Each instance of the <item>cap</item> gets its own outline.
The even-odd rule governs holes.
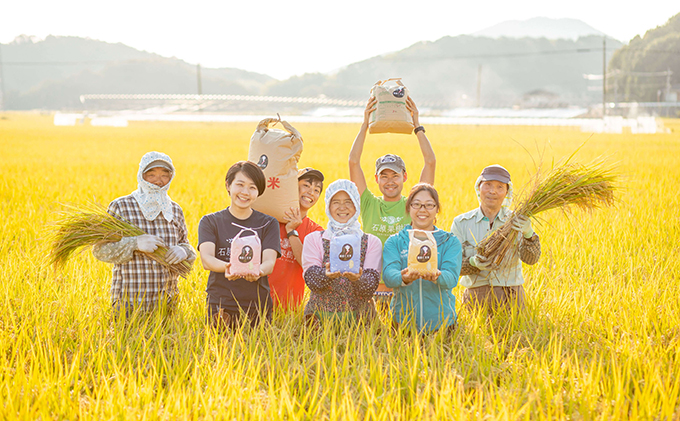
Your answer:
[[[164,168],[172,172],[174,171],[173,167],[167,162],[162,160],[155,160],[153,161],[147,165],[143,172],[145,173],[154,168]]]
[[[298,174],[297,176],[298,180],[306,176],[310,177],[310,176],[318,179],[323,182],[324,181],[324,177],[322,173],[320,171],[310,167],[306,167],[298,170]]]
[[[406,171],[405,163],[399,156],[392,154],[386,154],[376,160],[376,174],[380,174],[384,169],[390,169],[398,173],[402,173]]]
[[[503,183],[508,184],[511,180],[509,172],[503,167],[499,165],[495,164],[496,165],[491,165],[484,168],[481,174],[482,182],[495,180]]]

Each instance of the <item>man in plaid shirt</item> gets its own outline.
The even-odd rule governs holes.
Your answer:
[[[124,237],[119,241],[94,246],[93,254],[99,260],[114,264],[111,292],[114,309],[122,309],[129,315],[136,307],[147,312],[162,304],[173,307],[178,293],[178,278],[162,265],[147,257],[144,253],[152,253],[160,244],[169,248],[165,259],[173,265],[186,260],[192,264],[196,258],[196,254],[188,241],[186,224],[181,207],[169,198],[167,191],[176,171],[168,155],[158,152],[149,152],[142,157],[137,177],[138,189],[129,195],[118,198],[111,202],[108,208],[108,213],[124,219],[140,228],[148,234],[131,237]]]

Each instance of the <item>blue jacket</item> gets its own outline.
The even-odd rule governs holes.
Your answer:
[[[385,284],[393,289],[394,295],[391,303],[393,320],[401,324],[414,317],[417,329],[431,331],[454,324],[456,320],[455,299],[451,289],[457,285],[461,267],[462,251],[461,243],[454,234],[435,228],[433,234],[437,243],[438,269],[441,273],[436,284],[426,280],[418,279],[406,286],[402,281],[401,271],[407,267],[409,243],[409,235],[408,230],[413,228],[408,224],[404,229],[388,238],[385,243],[383,253],[383,279]]]

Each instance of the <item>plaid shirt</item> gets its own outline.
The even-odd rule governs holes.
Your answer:
[[[127,237],[119,242],[106,244],[95,247],[94,252],[95,257],[106,262],[114,263],[111,292],[113,303],[126,301],[134,305],[139,305],[147,310],[151,309],[162,300],[174,297],[178,292],[178,277],[174,276],[162,265],[146,257],[140,252],[136,252],[136,242],[133,237]],[[145,219],[136,200],[131,194],[112,201],[108,208],[109,214],[116,215],[137,226],[148,234],[160,237],[168,247],[179,245],[184,248],[188,256],[187,261],[193,264],[197,254],[188,242],[186,225],[182,209],[176,203],[172,202],[174,216],[173,221],[169,222],[161,214],[152,221]]]

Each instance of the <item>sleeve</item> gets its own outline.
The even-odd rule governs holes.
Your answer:
[[[469,251],[468,253],[462,253],[461,259],[462,263],[460,270],[460,275],[476,275],[480,273],[480,270],[470,264],[469,260],[474,254],[470,255]],[[461,229],[459,225],[460,221],[457,217],[453,222],[451,228],[451,232],[459,241],[461,247],[465,246],[465,249],[474,251],[474,246],[470,245],[463,237],[461,233]]]
[[[266,221],[266,225],[262,228],[262,251],[269,249],[277,251],[277,258],[281,256],[281,247],[280,230],[280,226],[277,220],[270,216]]]
[[[191,245],[188,240],[188,230],[186,226],[185,218],[181,207],[177,206],[178,212],[177,211],[179,231],[178,244],[186,251],[187,255],[186,261],[191,265],[195,262],[197,255],[195,249]]]
[[[448,240],[444,252],[440,256],[441,261],[439,265],[441,273],[437,280],[437,284],[441,287],[447,289],[451,289],[458,285],[457,284],[461,269],[462,249],[460,242],[456,236],[452,235]]]
[[[134,256],[134,252],[137,248],[137,243],[136,239],[133,235],[132,237],[123,237],[120,241],[114,242],[102,243],[98,244],[93,247],[93,254],[96,259],[104,262],[116,264],[123,264],[129,262]],[[107,213],[113,216],[119,217],[119,208],[117,202],[113,201],[108,205]]]
[[[135,237],[123,237],[120,241],[116,242],[102,243],[98,244],[93,247],[93,254],[95,258],[106,263],[121,264],[129,262],[134,256],[134,252],[137,248],[137,242]]]
[[[320,291],[329,288],[332,280],[326,276],[324,267],[314,265],[310,267],[305,271],[303,276],[306,284],[312,291]]]
[[[323,266],[323,247],[321,234],[313,233],[308,236],[303,244],[302,259],[302,265],[304,272],[303,277],[308,287],[313,291],[319,291],[328,288],[331,284],[331,280],[326,276],[326,272]]]
[[[302,266],[304,271],[313,266],[323,267],[323,247],[321,234],[314,233],[307,236],[306,240],[303,244],[302,257]]]
[[[204,215],[199,222],[198,231],[198,242],[197,247],[200,248],[200,245],[205,242],[211,242],[217,245],[218,244],[217,237],[218,233],[213,220],[209,215]]]
[[[360,201],[361,211],[362,215],[371,211],[376,198],[370,190],[366,188],[360,197]]]
[[[399,234],[396,234],[391,236],[386,240],[383,252],[383,280],[386,286],[393,288],[397,288],[403,286],[401,273],[402,265],[400,255],[398,238]]]
[[[380,272],[374,269],[364,269],[362,275],[357,282],[353,284],[354,291],[358,297],[362,298],[367,299],[371,298],[378,287],[380,279]]]
[[[539,236],[535,232],[532,237],[528,239],[522,237],[519,248],[520,258],[524,263],[531,265],[537,263],[540,257],[541,253],[541,249]]]

